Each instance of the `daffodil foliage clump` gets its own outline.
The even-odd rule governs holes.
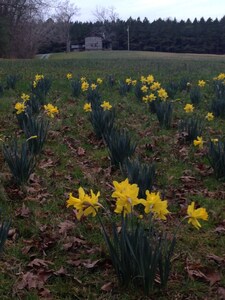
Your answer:
[[[79,194],[77,198],[70,193],[67,202],[67,207],[72,206],[75,210],[77,219],[81,220],[83,216],[93,215],[93,217],[97,216],[102,228],[103,235],[112,261],[113,266],[116,272],[119,283],[124,286],[128,286],[132,284],[142,289],[147,296],[155,286],[155,282],[158,275],[160,279],[159,285],[162,289],[166,286],[169,276],[171,268],[171,259],[173,255],[176,242],[176,233],[173,233],[173,237],[169,239],[166,232],[160,227],[157,221],[165,221],[169,213],[167,200],[162,200],[159,192],[150,192],[147,190],[145,199],[138,198],[139,192],[139,188],[137,184],[130,184],[127,178],[120,183],[116,181],[113,182],[114,190],[111,197],[116,199],[114,213],[121,215],[120,224],[121,230],[118,230],[117,223],[112,220],[112,216],[99,201],[100,192],[94,193],[91,189],[90,194],[86,194],[82,186],[78,189]],[[198,230],[201,226],[198,220],[208,220],[208,215],[205,208],[201,208],[195,209],[195,203],[193,202],[187,207],[187,214],[184,218]],[[102,209],[102,213],[107,215],[111,223],[111,232],[108,232],[98,209]]]

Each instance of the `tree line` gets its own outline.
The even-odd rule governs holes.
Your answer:
[[[146,18],[141,22],[140,18],[134,19],[130,18],[126,21],[118,20],[112,22],[106,21],[102,22],[98,21],[94,23],[86,22],[76,22],[71,25],[71,41],[75,44],[83,44],[85,36],[99,35],[111,41],[113,50],[128,50],[128,34],[127,30],[129,26],[129,42],[131,50],[151,51],[197,53],[225,54],[225,16],[220,20],[217,19],[213,20],[210,18],[206,20],[202,18],[199,20],[195,19],[192,21],[189,19],[180,21],[168,19],[166,20],[159,19],[151,22]]]
[[[113,50],[128,50],[128,29],[129,31],[129,50],[173,52],[225,54],[225,16],[219,20],[206,19],[179,21],[169,19],[165,20],[159,19],[151,22],[146,18],[143,20],[130,18],[125,21],[119,18],[113,7],[106,9],[96,9],[94,15],[96,18],[96,22],[73,22],[74,17],[78,14],[79,8],[67,0],[61,0],[64,2],[56,2],[60,0],[54,0],[54,10],[49,18],[43,17],[45,11],[51,10],[51,0],[0,0],[0,57],[27,58],[33,57],[36,53],[44,53],[66,51],[70,51],[71,44],[79,45],[81,49],[84,44],[85,37],[90,36],[98,36],[102,37],[104,42],[111,45]]]

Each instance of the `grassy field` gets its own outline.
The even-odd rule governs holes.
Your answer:
[[[208,141],[212,138],[225,139],[225,118],[217,117],[211,122],[205,120],[205,115],[210,111],[212,102],[215,97],[213,78],[225,70],[225,56],[140,52],[113,51],[109,52],[83,52],[51,55],[49,59],[19,60],[0,60],[0,85],[5,86],[7,75],[17,75],[16,89],[5,89],[0,101],[0,137],[24,139],[23,133],[18,126],[14,106],[20,99],[22,93],[30,94],[35,74],[42,74],[53,82],[46,101],[58,107],[59,113],[55,118],[50,120],[50,128],[46,144],[37,160],[37,165],[27,185],[22,188],[13,184],[8,166],[0,152],[1,169],[0,188],[2,214],[12,220],[10,233],[0,260],[0,299],[72,299],[213,299],[225,299],[225,179],[216,179],[208,159]],[[108,150],[104,142],[96,138],[87,113],[83,109],[87,96],[85,92],[76,97],[72,97],[70,82],[66,77],[67,72],[72,72],[74,80],[85,76],[91,83],[100,78],[104,81],[98,88],[102,100],[109,101],[115,110],[116,128],[126,128],[133,142],[137,143],[134,157],[138,158],[144,163],[156,163],[156,180],[153,190],[161,192],[168,201],[170,213],[167,221],[160,225],[168,232],[174,232],[185,214],[187,205],[194,201],[201,207],[205,207],[209,214],[209,222],[202,222],[202,227],[199,231],[185,221],[179,230],[172,268],[167,288],[162,291],[156,288],[148,298],[139,290],[131,286],[127,289],[119,287],[97,219],[93,218],[85,218],[80,222],[76,219],[72,209],[66,207],[66,201],[70,192],[77,196],[77,190],[81,185],[86,190],[101,191],[100,201],[113,212],[115,203],[111,198],[113,180],[119,181],[125,179],[120,170],[111,166]],[[171,129],[161,128],[155,113],[151,113],[148,105],[136,97],[133,88],[129,92],[121,94],[119,90],[119,82],[128,78],[139,81],[142,76],[153,75],[165,89],[173,84],[188,82],[192,87],[197,85],[199,80],[203,80],[207,83],[201,90],[202,95],[200,104],[195,106],[193,115],[203,119],[203,133],[204,147],[200,149],[183,141],[178,130],[180,121],[187,117],[184,107],[187,103],[191,103],[189,89],[177,88],[168,101],[172,101],[174,109]],[[113,79],[114,84],[110,85],[109,78]]]

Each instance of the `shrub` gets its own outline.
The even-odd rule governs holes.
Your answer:
[[[135,86],[134,91],[135,95],[138,100],[142,100],[142,99],[144,95],[143,91],[141,89],[142,85],[139,81]]]
[[[195,140],[198,136],[201,136],[203,128],[203,124],[202,121],[197,118],[191,117],[185,119],[180,121],[178,127],[179,125],[179,131],[184,138],[187,142],[191,142]]]
[[[160,126],[163,128],[169,129],[171,126],[172,120],[173,108],[172,103],[165,101],[167,102],[156,102],[155,105],[156,113]]]
[[[8,165],[13,176],[13,178],[17,184],[21,185],[25,184],[28,180],[35,167],[35,163],[34,154],[30,153],[28,149],[27,142],[23,142],[19,148],[18,143],[16,139],[12,140],[7,146],[4,142],[3,147],[3,152],[4,158],[6,161]]]
[[[222,98],[217,98],[212,101],[211,108],[212,113],[213,111],[214,116],[219,117],[220,117],[224,118],[225,116],[225,97],[224,99]]]
[[[136,148],[136,144],[132,143],[130,138],[126,130],[122,129],[117,129],[113,128],[111,131],[110,135],[106,136],[106,141],[109,151],[111,162],[111,164],[117,167],[122,166],[123,162],[134,154]]]
[[[16,75],[7,75],[6,80],[6,89],[11,89],[15,90],[17,81],[18,81],[18,76]]]
[[[225,176],[225,142],[219,141],[216,143],[215,143],[211,141],[209,144],[208,151],[208,159],[210,164],[214,171],[215,177],[219,179],[220,178],[224,178]]]
[[[115,116],[115,111],[114,109],[110,110],[106,110],[104,111],[101,106],[99,106],[95,105],[90,113],[89,119],[93,127],[95,133],[98,139],[104,138],[102,139],[106,140],[107,139],[111,132],[114,124]]]
[[[2,252],[4,245],[8,235],[9,227],[10,229],[10,223],[12,222],[8,221],[5,220],[1,222],[0,227],[0,252]]]
[[[129,159],[124,162],[124,163],[122,167],[122,171],[124,175],[124,176],[128,178],[130,183],[136,183],[139,187],[139,197],[144,199],[145,195],[145,191],[148,190],[152,191],[156,178],[156,171],[155,166],[156,165],[152,164],[141,163],[138,159],[134,160],[129,160]]]
[[[81,93],[81,85],[80,80],[76,79],[78,80],[72,80],[70,81],[72,92],[72,96],[74,97],[78,97]]]
[[[31,152],[35,155],[39,154],[41,151],[46,140],[49,126],[49,122],[45,119],[42,117],[38,117],[28,116],[26,124],[24,124],[24,132],[27,139],[28,146],[30,151]]]
[[[51,80],[47,78],[44,77],[40,79],[36,82],[35,88],[32,84],[32,94],[36,96],[37,100],[39,101],[41,105],[44,105],[46,102],[46,97],[51,87]]]
[[[192,104],[197,105],[201,102],[201,91],[199,86],[195,86],[191,88],[190,93],[190,99],[192,103]]]

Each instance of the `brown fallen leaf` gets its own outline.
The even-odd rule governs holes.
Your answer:
[[[53,274],[57,276],[60,275],[67,275],[67,273],[64,267],[61,267],[61,268],[53,273]]]
[[[66,234],[67,232],[75,227],[75,224],[71,221],[67,220],[65,221],[60,223],[58,226],[60,228],[59,231],[60,234]]]
[[[207,274],[206,273],[206,278],[207,280],[210,284],[210,286],[214,286],[213,285],[221,280],[221,275],[217,272],[211,272]]]
[[[49,264],[53,264],[52,262],[41,259],[35,258],[35,259],[31,261],[28,265],[30,267],[38,267],[42,266],[44,267],[48,267]]]
[[[113,288],[113,283],[111,282],[109,282],[105,284],[101,287],[102,292],[103,291],[108,292],[112,290]]]
[[[208,254],[210,255],[207,255],[207,259],[212,260],[219,264],[221,264],[225,263],[225,258],[224,257],[220,257],[216,255],[212,254]]]
[[[218,290],[218,296],[219,296],[218,300],[225,300],[225,288],[223,287],[219,287]]]
[[[17,216],[26,218],[29,217],[31,212],[29,208],[25,206],[24,202],[22,205],[22,208],[16,210],[16,214],[15,215]]]
[[[78,147],[77,152],[78,156],[84,156],[85,155],[85,151],[82,147]]]
[[[92,261],[88,260],[85,262],[83,262],[83,266],[89,269],[91,269],[95,267],[101,260],[102,259],[97,259],[99,260]]]

